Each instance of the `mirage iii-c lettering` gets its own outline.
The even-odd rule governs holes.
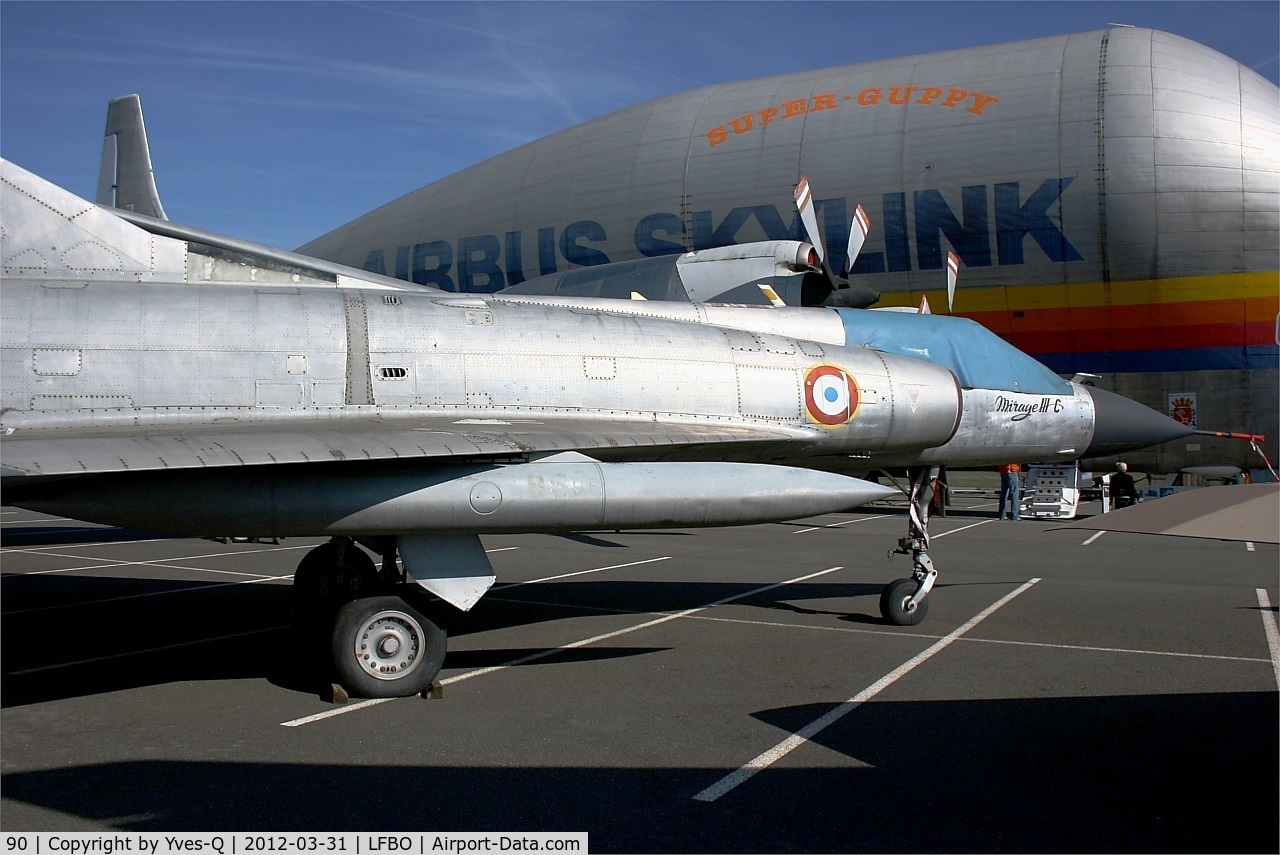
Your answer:
[[[1037,400],[1029,401],[1017,401],[1001,395],[995,399],[995,409],[997,413],[1014,413],[1013,420],[1022,420],[1034,414],[1061,413],[1065,406],[1064,400],[1060,398],[1041,397]]]

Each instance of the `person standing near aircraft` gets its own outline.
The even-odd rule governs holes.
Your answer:
[[[933,509],[932,513],[946,518],[950,498],[948,494],[949,489],[946,470],[946,466],[939,467],[938,476],[934,479],[933,486],[934,493],[931,501]]]
[[[1134,505],[1139,499],[1134,479],[1127,471],[1127,464],[1119,461],[1116,466],[1116,472],[1110,476],[1110,493],[1114,508],[1118,509]]]
[[[1014,461],[997,467],[1001,477],[998,513],[998,519],[1005,520],[1006,504],[1007,502],[1011,513],[1009,518],[1016,521],[1020,519],[1019,502],[1020,484],[1019,479],[1020,465]]]

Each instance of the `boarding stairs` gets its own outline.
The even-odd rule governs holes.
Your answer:
[[[1078,463],[1060,463],[1033,464],[1028,469],[1026,485],[1021,498],[1020,512],[1022,519],[1072,519],[1076,516],[1080,497],[1079,482],[1080,475]]]

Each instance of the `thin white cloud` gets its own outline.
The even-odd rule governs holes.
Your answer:
[[[123,52],[69,48],[50,48],[29,52],[46,60],[53,59],[61,62],[148,67],[166,67],[213,68],[228,71],[309,76],[356,86],[374,87],[400,93],[407,91],[438,91],[470,96],[526,98],[538,92],[538,87],[515,85],[503,78],[487,78],[473,73],[455,74],[349,60],[317,60],[307,56],[278,52],[266,59],[256,52],[240,49],[202,45],[176,50],[171,43],[142,45],[146,50]]]
[[[514,38],[503,34],[497,28],[479,29],[452,22],[406,13],[400,7],[376,6],[355,1],[347,4],[369,11],[468,33],[492,40],[534,49],[551,54],[555,54],[631,72],[637,72],[693,86],[707,85],[705,81],[694,79],[657,69],[638,66],[608,58],[569,50],[553,45]],[[468,4],[470,8],[483,10],[487,15],[489,11],[484,3]],[[581,4],[578,8],[584,14],[590,9],[589,4]],[[530,4],[533,9],[538,4]]]

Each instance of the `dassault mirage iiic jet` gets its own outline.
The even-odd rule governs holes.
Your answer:
[[[337,678],[352,694],[387,698],[421,693],[443,666],[446,633],[430,616],[443,603],[469,610],[495,581],[479,534],[748,524],[846,510],[895,492],[842,473],[889,465],[916,466],[909,536],[900,548],[914,556],[914,574],[886,586],[880,607],[890,621],[909,625],[923,619],[936,572],[928,557],[927,472],[934,463],[992,464],[1013,457],[1055,460],[1143,446],[1175,436],[1184,428],[1126,399],[1066,382],[979,326],[955,319],[937,338],[954,349],[950,358],[919,359],[882,313],[829,317],[847,333],[819,340],[609,311],[453,294],[87,202],[6,161],[0,161],[2,362],[0,472],[6,503],[75,518],[188,535],[331,536],[302,560],[293,579],[300,622],[321,631]]]

